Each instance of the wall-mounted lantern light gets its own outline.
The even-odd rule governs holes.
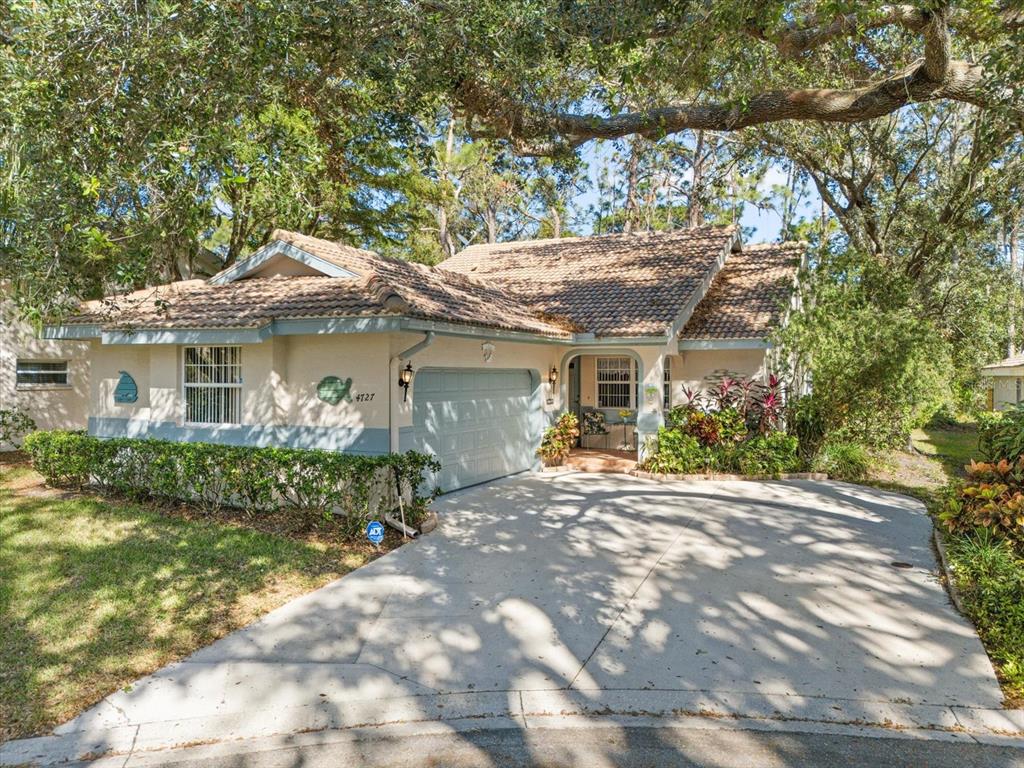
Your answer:
[[[403,388],[403,402],[407,400],[408,390],[413,377],[413,369],[410,362],[404,367],[406,368],[400,370],[400,374],[398,382],[399,387]]]
[[[549,382],[552,387],[556,384],[558,377],[558,369],[553,365],[549,373]]]

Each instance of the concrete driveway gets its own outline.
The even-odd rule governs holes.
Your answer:
[[[937,576],[929,519],[920,504],[905,497],[841,483],[803,482],[659,483],[620,475],[523,475],[446,496],[436,504],[442,523],[436,532],[270,614],[262,620],[116,694],[57,730],[78,749],[123,749],[371,724],[446,720],[524,727],[542,718],[603,713],[687,717],[723,716],[790,723],[873,724],[947,733],[1008,733],[1024,729],[1020,713],[1005,713],[991,666],[971,626],[953,610]]]

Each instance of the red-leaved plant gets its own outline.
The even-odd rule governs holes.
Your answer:
[[[766,434],[778,428],[784,412],[784,397],[782,381],[773,374],[768,377],[767,382],[759,389],[755,399],[755,405],[758,415],[758,429],[761,434]]]

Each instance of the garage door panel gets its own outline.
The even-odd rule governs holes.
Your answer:
[[[437,456],[443,468],[436,481],[443,490],[452,490],[528,469],[534,462],[535,437],[533,433],[535,401],[531,374],[524,370],[448,369],[424,369],[417,373],[413,393],[414,450]]]

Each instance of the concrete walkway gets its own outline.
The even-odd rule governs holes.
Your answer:
[[[562,716],[725,717],[760,722],[899,729],[943,738],[1022,743],[1024,715],[1001,709],[1001,695],[990,664],[971,626],[948,604],[930,545],[931,523],[918,501],[839,482],[662,483],[623,476],[573,474],[520,476],[446,496],[436,504],[442,523],[436,532],[270,614],[264,619],[109,697],[47,737],[0,746],[0,763],[67,759],[316,730],[439,722],[520,728]]]

